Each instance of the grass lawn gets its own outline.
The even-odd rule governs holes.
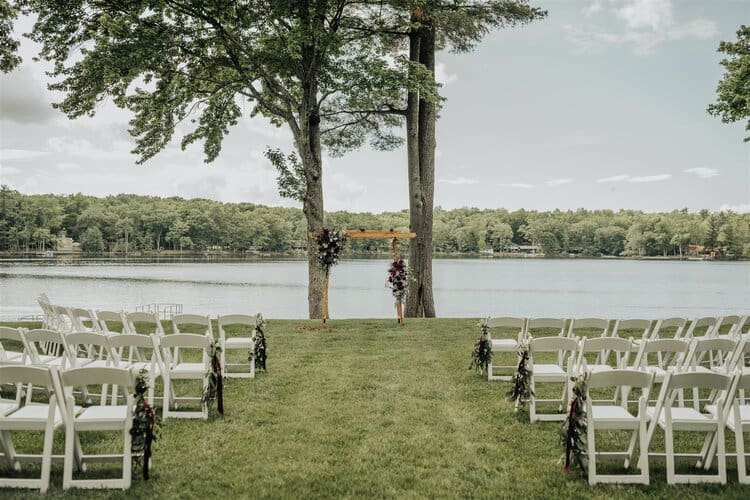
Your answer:
[[[217,498],[248,497],[395,497],[646,498],[750,498],[750,487],[738,485],[735,461],[728,462],[728,485],[701,485],[667,486],[663,462],[651,464],[651,486],[600,485],[591,488],[578,471],[563,475],[557,422],[531,424],[518,419],[506,398],[507,382],[490,382],[468,368],[473,344],[479,335],[475,319],[408,320],[404,327],[391,320],[332,320],[324,332],[303,330],[315,322],[270,320],[266,329],[269,346],[268,371],[253,379],[229,379],[225,386],[225,417],[212,412],[208,422],[170,419],[162,424],[162,437],[155,445],[151,479],[145,482],[138,471],[128,492],[74,490],[66,495],[62,491],[62,464],[53,464],[50,496],[84,497]],[[28,490],[1,490],[2,498],[28,498]],[[57,431],[55,453],[62,453],[63,432]],[[97,447],[104,444],[91,436],[82,444]],[[25,436],[21,444],[36,440]]]

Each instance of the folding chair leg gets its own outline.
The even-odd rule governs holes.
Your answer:
[[[673,433],[670,427],[665,430],[665,440],[666,458],[667,480],[667,484],[676,484],[675,471],[675,461],[674,452]]]
[[[122,489],[125,490],[129,489],[131,485],[132,475],[132,457],[131,455],[132,437],[130,433],[130,425],[128,425],[123,434],[124,438],[123,455],[122,469],[123,473],[123,485]]]
[[[744,443],[743,426],[741,422],[736,420],[735,427],[735,436],[737,457],[738,479],[739,483],[744,484],[750,484],[750,479],[747,474],[746,467],[746,461]]]
[[[588,474],[588,481],[590,485],[597,484],[596,461],[595,431],[590,423],[587,427]]]
[[[41,466],[41,482],[40,493],[46,493],[49,485],[52,454],[52,449],[54,433],[54,427],[52,422],[48,421],[45,431],[43,451]]]
[[[649,484],[650,480],[650,474],[648,460],[648,440],[646,426],[645,421],[642,420],[640,425],[639,434],[640,439],[639,448],[640,448],[639,453],[641,457],[646,457],[645,464],[644,461],[639,461],[639,465],[643,465],[640,468],[641,473],[643,476],[645,484]]]
[[[625,460],[623,465],[625,469],[629,468],[632,457],[634,453],[636,443],[640,434],[638,430],[633,430],[631,438],[628,447],[627,452],[627,456]]]
[[[0,442],[2,446],[5,457],[11,467],[16,471],[20,470],[20,463],[15,459],[16,453],[14,445],[12,439],[11,433],[8,431],[2,430],[4,431],[0,431]]]
[[[66,425],[64,462],[63,483],[63,490],[69,489],[72,485],[74,445],[74,436],[75,432],[72,424]]]
[[[703,445],[700,452],[702,459],[697,462],[696,466],[699,467],[703,466],[704,470],[709,470],[711,466],[717,445],[716,440],[717,439],[716,434],[712,433],[708,433],[705,438]]]

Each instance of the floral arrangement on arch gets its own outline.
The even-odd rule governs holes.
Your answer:
[[[339,232],[335,232],[328,228],[324,228],[316,235],[316,241],[318,249],[318,257],[322,268],[328,273],[331,267],[338,263],[345,241],[345,236]]]
[[[392,261],[389,268],[386,286],[391,289],[394,298],[398,301],[402,301],[406,294],[408,286],[408,275],[407,266],[404,260],[400,258],[397,258]]]

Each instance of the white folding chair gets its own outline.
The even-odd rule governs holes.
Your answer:
[[[40,306],[42,310],[43,316],[42,329],[57,329],[57,318],[54,312],[51,307],[50,301],[48,297],[44,292],[37,297],[37,301]]]
[[[668,372],[675,372],[688,368],[683,366],[690,351],[691,345],[689,341],[671,338],[673,339],[655,339],[642,342],[640,348],[633,364],[633,368],[655,374],[655,383],[662,383]]]
[[[70,369],[83,368],[88,369],[110,367],[114,365],[115,361],[108,335],[102,333],[86,332],[75,332],[66,335],[66,341],[69,352],[68,358],[69,362],[68,365]],[[103,386],[100,394],[101,404],[104,404],[106,398],[108,386],[107,384],[96,384]],[[87,389],[86,385],[82,385],[82,392],[87,402],[90,402],[90,394]],[[79,357],[76,353],[87,353],[88,357]]]
[[[223,376],[229,378],[254,378],[255,374],[255,360],[249,354],[254,347],[257,316],[253,315],[248,315],[236,314],[234,315],[222,315],[217,318],[219,333],[219,338],[221,349],[221,363]],[[239,350],[246,355],[242,357],[246,360],[241,363],[231,363],[227,362],[229,350]],[[228,336],[226,331],[228,327],[240,332],[238,335]],[[229,367],[238,368],[244,368],[249,366],[249,371],[231,371]]]
[[[29,357],[23,336],[19,329],[10,327],[0,326],[0,364],[25,364]]]
[[[588,472],[589,484],[604,483],[628,483],[649,484],[649,469],[647,460],[638,474],[601,474],[597,472],[597,458],[624,459],[624,468],[628,469],[632,462],[636,443],[638,443],[640,457],[648,454],[646,407],[653,383],[654,374],[628,369],[617,369],[590,374],[586,401],[587,423]],[[637,413],[633,414],[628,407],[627,400],[623,399],[621,404],[593,405],[594,389],[614,389],[615,398],[618,393],[627,393],[633,388],[641,388],[641,395],[639,399]],[[632,431],[627,451],[597,451],[596,442],[596,430],[603,431],[621,430]]]
[[[156,313],[138,312],[132,312],[130,313],[124,313],[123,315],[125,331],[130,334],[134,334],[153,335],[151,334],[161,335],[165,334],[162,324]]]
[[[569,383],[572,376],[573,366],[579,343],[577,339],[565,337],[545,337],[541,338],[531,338],[529,346],[529,360],[528,365],[531,375],[530,421],[534,422],[538,420],[564,420],[566,416],[562,413],[570,398],[570,390]],[[542,383],[554,383],[563,385],[561,397],[552,399],[538,397],[537,384]],[[558,403],[558,414],[547,414],[537,413],[537,403]],[[544,354],[552,356],[557,360],[563,359],[562,363],[558,362],[548,363],[541,363]]]
[[[649,406],[646,411],[650,421],[648,433],[648,443],[651,443],[656,427],[661,428],[665,434],[665,452],[668,484],[687,483],[726,483],[726,467],[724,437],[724,420],[722,411],[732,380],[730,376],[716,373],[700,372],[684,372],[680,373],[668,373],[655,406]],[[713,414],[702,411],[697,400],[692,407],[681,407],[674,405],[679,393],[686,389],[710,391],[720,395],[716,405],[717,410]],[[714,438],[717,443],[716,451],[718,474],[688,474],[676,472],[676,459],[692,459],[701,468]],[[679,431],[707,433],[701,450],[697,453],[675,451],[674,442],[674,433]],[[648,459],[644,454],[641,459],[641,466],[645,466]],[[649,456],[657,456],[655,452]]]
[[[56,330],[64,332],[70,332],[75,330],[75,322],[71,315],[69,310],[67,307],[59,305],[51,305],[52,308],[58,319],[57,324]]]
[[[67,411],[63,487],[64,491],[72,487],[81,488],[120,488],[124,490],[130,488],[132,463],[131,448],[132,438],[130,432],[132,424],[134,403],[133,392],[133,374],[130,370],[110,367],[99,367],[95,368],[81,368],[62,371],[62,385],[66,395],[66,407]],[[75,387],[83,386],[93,383],[104,386],[109,385],[123,387],[127,396],[123,405],[106,405],[104,400],[100,405],[83,408],[78,414],[74,413],[75,401],[70,391]],[[123,440],[122,454],[111,454],[84,455],[79,436],[82,432],[91,432],[114,431],[122,434]],[[122,462],[122,476],[115,479],[73,479],[73,468],[84,469],[87,462],[113,462]]]
[[[171,320],[173,328],[173,333],[192,333],[208,335],[213,339],[213,332],[211,322],[209,316],[205,316],[193,314],[179,314],[172,316]]]
[[[527,320],[526,331],[524,337],[527,341],[531,338],[539,338],[551,336],[562,337],[566,336],[566,318],[530,318]],[[564,360],[560,357],[557,361],[561,366]]]
[[[46,403],[28,402],[0,416],[0,439],[5,459],[16,471],[21,470],[22,462],[41,462],[41,476],[37,478],[27,478],[5,477],[0,478],[0,487],[39,489],[41,493],[45,493],[49,486],[51,464],[53,459],[52,449],[54,433],[57,428],[64,426],[67,413],[64,397],[60,386],[58,373],[55,367],[26,366],[0,365],[0,385],[15,385],[18,394],[22,385],[37,386],[45,388],[50,397]],[[41,454],[17,454],[11,433],[20,431],[44,432],[43,449]],[[20,403],[21,396],[17,394],[17,399]]]
[[[36,365],[56,366],[59,370],[67,367],[68,355],[69,351],[67,345],[64,333],[60,331],[40,329],[32,330],[21,330],[30,358],[30,363]]]
[[[111,335],[123,333],[127,333],[126,321],[121,312],[102,310],[98,310],[96,315],[100,331],[106,334]]]
[[[152,406],[155,400],[155,384],[157,379],[162,377],[163,369],[160,357],[151,336],[125,333],[121,334],[108,336],[114,367],[129,369],[134,373],[139,373],[144,369],[147,374],[147,382],[149,389],[147,399]],[[118,397],[118,387],[112,386],[112,400],[116,402]]]
[[[581,337],[585,336],[589,338],[600,337],[605,337],[609,336],[609,320],[601,318],[573,318],[570,323],[568,333],[568,337]]]
[[[205,420],[209,417],[207,404],[203,400],[203,393],[208,386],[209,366],[208,350],[210,346],[210,340],[206,335],[188,334],[173,334],[164,336],[151,335],[157,355],[161,357],[161,363],[163,367],[164,395],[162,419],[166,419],[170,417],[183,418],[201,418]],[[181,381],[192,380],[201,382],[201,392],[199,396],[177,396],[175,381]],[[173,358],[172,351],[178,347],[183,358],[188,358],[190,351],[196,352],[200,362],[185,362]],[[193,403],[200,402],[201,406],[201,411],[183,410],[177,410],[177,405],[183,402]]]
[[[683,370],[692,372],[703,373],[710,373],[729,374],[733,365],[732,364],[739,342],[734,340],[715,338],[694,338],[692,342],[691,350],[688,354],[686,362],[683,365]],[[696,402],[712,402],[715,396],[715,392],[711,392],[708,397],[700,398],[699,390],[693,389],[693,400]]]
[[[644,319],[620,319],[615,321],[611,334],[612,337],[627,338],[632,339],[632,348],[636,353],[642,341],[646,340],[650,337],[653,321]]]

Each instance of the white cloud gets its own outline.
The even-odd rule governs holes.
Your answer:
[[[18,149],[0,149],[0,157],[3,161],[20,160],[32,159],[49,154],[49,152]]]
[[[567,178],[562,178],[560,179],[553,179],[546,182],[547,185],[552,186],[562,185],[571,183],[573,179]]]
[[[441,183],[453,185],[469,185],[478,184],[479,182],[478,180],[466,178],[467,177],[457,177],[452,179],[438,179],[438,183]]]
[[[706,167],[695,167],[684,170],[684,172],[691,173],[701,178],[709,178],[714,177],[719,175],[719,171],[717,169]]]
[[[719,211],[731,211],[737,213],[750,213],[750,203],[742,203],[734,205],[728,204],[724,204],[720,206]]]
[[[680,23],[674,20],[672,0],[610,0],[607,10],[601,2],[595,2],[587,7],[581,12],[588,17],[607,12],[623,25],[621,30],[606,29],[598,25],[575,25],[567,24],[562,26],[566,39],[581,51],[590,52],[598,51],[609,45],[621,45],[630,46],[636,55],[650,55],[658,45],[665,41],[690,38],[697,39],[710,39],[718,34],[717,22],[709,19],[699,18]]]
[[[448,72],[447,67],[443,62],[437,62],[435,68],[435,78],[437,82],[444,86],[447,86],[454,82],[458,79],[458,74]]]
[[[529,189],[534,187],[534,185],[533,184],[523,183],[500,183],[496,186],[503,187],[509,187],[514,188]]]
[[[593,2],[582,9],[581,12],[584,15],[588,17],[598,13],[602,11],[603,7],[601,0],[594,0]]]
[[[636,176],[628,178],[628,182],[635,183],[656,182],[666,180],[673,176],[670,174],[658,174],[660,175],[644,176]]]
[[[618,175],[609,177],[603,178],[601,178],[596,181],[598,183],[619,182],[626,181],[629,177],[629,175]]]

